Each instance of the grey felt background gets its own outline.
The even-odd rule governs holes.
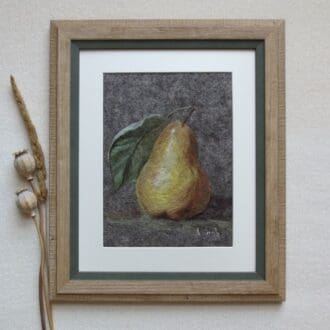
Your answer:
[[[193,239],[191,232],[191,226],[205,228],[208,220],[217,220],[231,224],[232,212],[232,84],[231,73],[104,73],[104,245],[123,245],[127,246],[156,245],[174,246],[183,245],[231,245],[231,226],[225,226],[228,234],[224,235],[219,228],[213,228],[217,235],[212,239],[212,228],[200,237]],[[112,139],[116,133],[133,122],[141,120],[144,116],[152,114],[167,114],[176,108],[193,104],[197,109],[189,120],[188,125],[192,128],[196,135],[199,147],[199,157],[203,168],[210,180],[212,189],[212,196],[208,207],[203,214],[199,215],[193,220],[186,221],[177,225],[171,220],[163,220],[159,223],[166,233],[166,237],[160,233],[155,234],[155,223],[152,223],[152,228],[148,228],[148,223],[159,220],[147,220],[143,217],[136,200],[134,183],[127,185],[114,193],[111,183],[111,175],[107,157],[108,152]],[[135,220],[133,231],[129,228],[133,226],[129,219],[140,219],[139,226]],[[175,118],[184,118],[186,113],[178,113]]]

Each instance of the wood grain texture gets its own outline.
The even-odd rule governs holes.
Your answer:
[[[261,280],[232,281],[226,280],[227,281],[187,280],[175,280],[171,281],[167,280],[111,280],[70,280],[57,291],[62,294],[67,294],[78,293],[82,294],[87,293],[91,290],[95,294],[166,294],[174,295],[177,294],[200,294],[242,294],[246,295],[257,294],[276,294],[275,290],[267,281]]]
[[[214,303],[279,303],[283,301],[279,295],[248,295],[240,294],[242,295],[224,294],[219,295],[213,294],[192,295],[190,294],[186,295],[178,294],[173,295],[167,294],[163,295],[157,294],[122,294],[118,295],[114,294],[67,294],[65,295],[57,295],[53,302],[56,303],[70,303],[74,302],[85,303],[121,303],[125,304],[132,303],[140,303],[147,304],[160,303],[164,304],[173,303],[191,304],[196,303],[200,304],[201,303],[205,304]]]
[[[284,119],[285,105],[284,82],[284,22],[280,22],[268,36],[265,40],[266,46],[265,64],[266,74],[265,84],[266,98],[265,110],[266,114],[266,174],[266,275],[266,279],[272,286],[283,300],[285,299],[285,231],[285,144],[285,126]]]
[[[48,238],[49,276],[49,293],[51,299],[56,296],[56,287],[57,289],[56,280],[56,238],[57,232],[56,228],[57,222],[57,207],[56,198],[57,192],[56,185],[57,149],[57,100],[56,98],[57,92],[56,88],[57,84],[57,41],[58,33],[56,25],[52,23],[50,34],[50,92],[49,96],[50,100],[49,127],[49,176],[48,215],[49,222],[48,225],[48,233],[47,240]]]
[[[209,20],[113,20],[109,21],[105,20],[77,21],[56,21],[54,22],[58,27],[62,34],[71,39],[80,40],[109,40],[140,39],[228,39],[235,40],[254,39],[261,40],[275,29],[273,28],[278,25],[280,21],[274,20],[214,20]]]
[[[277,44],[277,34],[274,30],[265,40],[265,101],[265,144],[266,148],[265,163],[265,185],[265,201],[266,217],[265,221],[266,263],[266,279],[275,287],[277,287],[278,265],[278,216],[276,207],[278,200],[277,190],[278,180],[278,153],[277,142],[278,127],[277,123],[278,119],[278,89],[273,87],[277,85],[278,77],[278,68],[276,64],[278,63]]]
[[[55,301],[153,302],[267,302],[279,302],[285,299],[285,107],[284,84],[284,22],[279,20],[152,20],[139,21],[133,20],[125,21],[55,21],[51,23],[50,92],[50,177],[49,218],[50,298]],[[74,280],[70,279],[70,106],[70,40],[113,40],[116,39],[214,39],[265,40],[266,104],[266,227],[266,279],[246,281],[144,281]]]
[[[70,270],[68,266],[70,263],[70,203],[70,118],[70,40],[63,35],[59,33],[58,38],[58,67],[57,88],[57,109],[61,109],[57,113],[57,199],[57,229],[58,233],[57,240],[57,255],[61,257],[57,259],[57,286],[60,287],[66,283],[69,277]]]
[[[278,52],[279,56],[278,69],[278,114],[278,137],[277,135],[278,143],[278,219],[279,233],[278,237],[279,243],[279,267],[278,292],[280,297],[284,302],[286,293],[285,286],[286,262],[286,220],[286,146],[285,139],[286,135],[285,114],[285,22],[283,21],[278,28]]]

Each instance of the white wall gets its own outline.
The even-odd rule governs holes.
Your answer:
[[[16,175],[12,166],[12,152],[28,146],[25,131],[15,106],[9,86],[9,74],[14,74],[24,94],[44,147],[48,152],[48,101],[49,23],[50,19],[128,18],[286,18],[287,94],[287,301],[281,305],[80,305],[61,304],[54,307],[56,329],[246,329],[328,329],[330,321],[330,222],[330,96],[330,2],[326,0],[321,1],[249,0],[161,0],[157,1],[139,0],[43,0],[0,0],[0,226],[0,329],[39,329],[37,289],[37,275],[39,259],[37,241],[32,222],[23,221],[14,204],[14,191],[23,184]]]

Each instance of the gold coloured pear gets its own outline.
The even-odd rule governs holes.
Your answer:
[[[141,171],[136,183],[136,192],[138,201],[142,209],[148,214],[153,217],[165,217],[178,220],[191,218],[205,210],[208,204],[210,197],[210,186],[208,178],[202,169],[198,157],[198,148],[196,139],[194,133],[188,125],[181,121],[174,121],[167,125],[160,134],[154,145],[150,156],[148,160]]]

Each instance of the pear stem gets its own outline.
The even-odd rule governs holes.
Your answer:
[[[174,109],[174,110],[167,115],[168,119],[169,118],[177,112],[187,110],[191,108],[193,106],[184,106],[186,107],[182,107]]]
[[[185,124],[189,119],[193,113],[196,109],[195,106],[194,108],[193,106],[191,110],[183,121],[182,124],[183,127]]]

